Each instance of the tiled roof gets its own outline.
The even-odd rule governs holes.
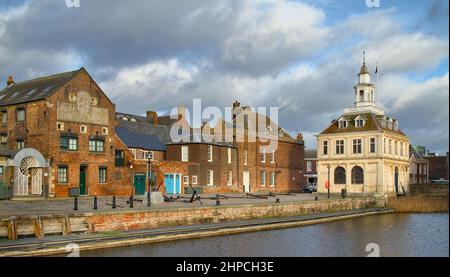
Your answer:
[[[345,133],[351,132],[374,131],[385,131],[395,133],[401,135],[406,135],[399,129],[395,130],[387,127],[383,127],[379,121],[380,117],[372,113],[366,113],[362,114],[353,114],[340,116],[348,120],[348,126],[345,128],[339,128],[338,124],[338,120],[334,120],[325,130],[320,133],[322,134]],[[355,127],[355,118],[359,116],[364,117],[365,123],[363,127]]]
[[[138,148],[150,150],[162,151],[166,151],[166,145],[161,142],[160,138],[156,135],[147,134],[143,133],[139,133],[131,132],[128,128],[124,127],[117,127],[115,130],[120,139],[130,148]]]
[[[5,106],[12,105],[45,99],[51,95],[83,69],[83,68],[76,70],[38,78],[21,82],[16,83],[10,86],[6,87],[0,91],[0,106]]]
[[[130,132],[157,136],[162,143],[166,143],[171,142],[170,135],[170,127],[163,125],[157,125],[144,121],[137,121],[121,120],[117,120],[118,123],[117,127],[122,127],[127,128]]]

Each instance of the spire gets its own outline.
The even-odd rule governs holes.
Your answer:
[[[369,71],[367,66],[366,65],[365,51],[363,51],[363,63],[361,68],[359,74],[369,74]]]

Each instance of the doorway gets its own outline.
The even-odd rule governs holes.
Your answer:
[[[134,177],[134,183],[135,191],[135,195],[144,195],[146,191],[146,178],[145,174],[135,174]]]
[[[244,192],[250,192],[250,180],[249,173],[248,171],[244,171],[243,174],[243,180]]]
[[[80,166],[79,183],[79,194],[82,195],[86,195],[87,193],[87,181],[86,183],[87,177],[87,166]]]

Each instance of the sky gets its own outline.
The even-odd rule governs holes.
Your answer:
[[[311,0],[299,1],[277,0],[158,0],[79,0],[79,7],[68,7],[65,0],[0,0],[0,79],[5,81],[10,74],[18,81],[85,67],[115,104],[117,111],[143,115],[148,110],[155,110],[164,115],[177,105],[191,107],[193,98],[201,98],[203,107],[212,106],[225,107],[237,100],[243,105],[267,107],[279,107],[279,124],[294,137],[299,131],[304,135],[306,148],[315,148],[317,135],[342,113],[344,108],[353,106],[353,90],[362,61],[362,52],[366,51],[366,59],[369,70],[374,72],[377,61],[380,65],[377,88],[380,105],[386,110],[387,115],[398,119],[402,131],[408,135],[412,144],[427,146],[429,150],[444,153],[448,151],[449,139],[449,8],[447,0],[379,0],[379,7],[367,6],[365,0]]]

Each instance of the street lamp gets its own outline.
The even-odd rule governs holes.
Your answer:
[[[153,157],[153,153],[150,151],[149,150],[146,154],[147,162],[147,179],[146,177],[148,184],[147,201],[147,206],[150,207],[151,205],[151,194],[150,196],[151,190],[151,179],[150,181],[151,175],[151,161]]]
[[[328,184],[327,188],[328,194],[328,198],[330,198],[330,170],[331,166],[329,165],[327,165],[328,173],[328,179],[327,184]]]

